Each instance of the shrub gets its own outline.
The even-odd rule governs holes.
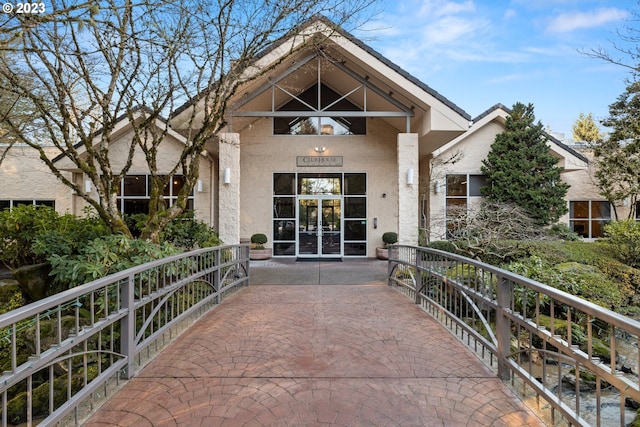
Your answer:
[[[622,304],[624,297],[618,285],[609,279],[596,267],[575,262],[557,264],[554,268],[559,274],[561,282],[559,288],[573,294],[610,309],[614,309],[619,308]]]
[[[26,265],[43,263],[47,257],[32,252],[32,246],[38,237],[46,232],[55,230],[58,217],[56,211],[49,207],[28,205],[19,205],[10,210],[6,209],[0,212],[0,261],[10,268],[14,269]]]
[[[52,267],[52,274],[56,282],[64,284],[66,288],[71,288],[125,269],[158,259],[179,253],[177,249],[169,243],[165,242],[159,245],[143,240],[130,239],[122,235],[110,235],[95,239],[79,250],[78,254],[64,255],[53,254],[47,259]]]
[[[0,286],[0,315],[10,311],[18,308],[24,305],[24,298],[22,294],[18,285],[14,284],[5,284]],[[0,340],[1,341],[7,341],[5,340]]]
[[[195,219],[192,212],[187,212],[169,223],[165,228],[161,234],[161,241],[165,241],[169,242],[175,246],[188,250],[199,248],[218,246],[222,244],[216,231],[204,223]]]
[[[96,238],[110,234],[109,230],[101,219],[95,217],[79,218],[69,214],[60,216],[56,211],[49,207],[44,206],[22,205],[0,212],[0,261],[12,269],[27,265],[43,263],[51,254],[69,254],[74,253],[87,242]]]
[[[556,223],[549,228],[548,231],[549,236],[555,238],[562,240],[569,241],[576,241],[580,240],[580,236],[571,229],[567,224],[561,223]]]
[[[533,256],[509,264],[505,267],[508,270],[579,297],[590,301],[610,309],[618,308],[623,304],[624,296],[620,289],[619,285],[612,281],[596,267],[572,261],[552,265],[547,261],[537,256]]]
[[[605,234],[608,238],[615,256],[621,261],[634,267],[640,267],[640,222],[632,219],[628,220],[611,222],[604,227]]]
[[[137,238],[141,235],[148,218],[148,214],[139,213],[137,214],[123,214],[123,220],[127,226],[133,237]]]
[[[393,232],[384,232],[382,236],[382,240],[386,248],[389,245],[395,244],[398,240],[398,236],[397,233]]]
[[[260,233],[256,233],[251,236],[250,241],[251,242],[254,249],[264,249],[264,244],[266,244],[268,240],[267,236],[264,234]]]
[[[455,246],[452,242],[444,240],[442,241],[433,241],[426,245],[426,247],[452,253],[456,253],[456,248]]]

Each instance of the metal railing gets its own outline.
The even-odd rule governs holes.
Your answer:
[[[554,288],[496,267],[443,251],[414,246],[396,245],[389,249],[389,285],[397,288],[444,324],[493,369],[502,380],[511,382],[522,394],[525,400],[532,399],[554,424],[624,426],[633,420],[636,410],[625,407],[640,401],[640,384],[638,376],[640,323],[634,320]],[[540,398],[547,402],[541,405]]]
[[[22,422],[29,426],[37,423],[41,426],[79,424],[83,416],[92,411],[95,404],[116,388],[121,378],[129,379],[155,354],[191,322],[219,303],[223,295],[240,286],[249,284],[249,249],[246,244],[201,249],[148,263],[105,277],[23,307],[0,316],[0,352],[4,371],[0,378],[0,391],[2,395],[2,426]]]

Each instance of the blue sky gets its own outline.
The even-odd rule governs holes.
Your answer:
[[[595,120],[608,116],[608,106],[623,92],[630,74],[628,69],[585,56],[577,51],[601,47],[613,51],[613,42],[621,42],[616,32],[635,25],[633,12],[640,12],[637,1],[570,0],[384,0],[380,7],[382,11],[367,26],[368,31],[353,31],[356,35],[382,54],[475,117],[498,102],[510,107],[516,102],[533,103],[537,119],[554,132],[563,132],[571,138],[571,128],[580,113],[592,113]]]

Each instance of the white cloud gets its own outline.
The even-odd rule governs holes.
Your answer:
[[[451,16],[447,16],[429,25],[422,29],[423,39],[424,43],[439,45],[453,43],[470,38],[476,31],[484,25],[481,21],[477,21]]]
[[[597,27],[612,22],[620,21],[628,17],[629,13],[620,9],[614,8],[603,8],[585,12],[563,13],[550,20],[547,26],[547,31],[553,33],[564,33],[573,31],[579,29],[585,29]]]
[[[469,12],[475,12],[475,4],[473,0],[469,0],[462,2],[458,2],[443,0],[425,0],[417,13],[417,15],[423,18],[435,18]]]
[[[503,19],[506,21],[510,20],[518,15],[515,9],[507,9],[504,14]]]

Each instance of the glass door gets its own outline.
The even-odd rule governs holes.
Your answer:
[[[341,198],[322,196],[315,197],[302,197],[298,199],[298,221],[297,254],[301,257],[342,257],[342,221]]]
[[[322,199],[322,214],[321,218],[322,239],[321,237],[322,244],[321,249],[324,256],[341,256],[341,199]]]
[[[318,224],[319,220],[318,211],[318,198],[305,198],[298,201],[298,236],[297,243],[299,256],[318,256],[318,241],[319,233]]]

